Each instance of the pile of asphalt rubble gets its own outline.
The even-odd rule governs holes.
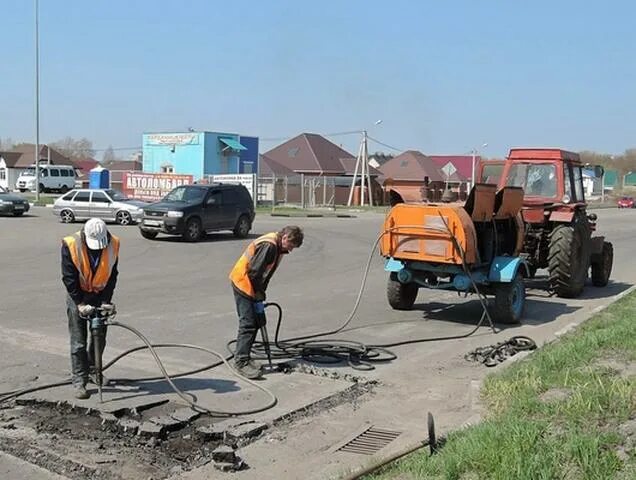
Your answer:
[[[159,480],[213,462],[215,467],[223,471],[233,471],[249,468],[236,451],[256,438],[268,427],[265,423],[239,421],[216,424],[208,417],[202,417],[191,409],[164,403],[149,406],[149,410],[141,412],[134,408],[105,413],[66,403],[57,404],[18,400],[16,404],[3,406],[0,412],[0,450],[73,479],[96,478],[102,480],[120,479],[134,473],[145,479]]]

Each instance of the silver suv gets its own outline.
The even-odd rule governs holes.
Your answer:
[[[61,221],[65,223],[71,223],[77,220],[83,220],[96,217],[108,221],[113,221],[121,225],[127,225],[139,222],[143,215],[143,208],[149,203],[129,199],[119,192],[111,189],[74,189],[56,200],[53,206],[53,214],[60,217]]]

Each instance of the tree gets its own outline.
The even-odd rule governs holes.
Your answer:
[[[92,141],[89,140],[83,137],[83,138],[76,140],[71,137],[64,137],[66,138],[51,143],[50,146],[62,154],[72,159],[88,158],[92,158],[95,154]]]
[[[115,161],[118,160],[116,156],[113,148],[110,144],[107,149],[103,152],[102,161],[103,164],[107,164]]]
[[[589,165],[593,166],[600,165],[608,169],[613,168],[614,157],[610,154],[600,153],[592,151],[580,151],[579,154],[581,161],[585,165]]]

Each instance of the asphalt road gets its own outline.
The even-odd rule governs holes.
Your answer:
[[[372,247],[384,218],[379,214],[365,213],[356,218],[285,218],[258,216],[254,226],[254,236],[278,229],[287,223],[297,223],[305,229],[305,244],[285,258],[268,291],[268,300],[280,303],[285,310],[283,337],[335,329],[348,317],[358,292],[365,263],[372,254],[372,263],[362,301],[350,330],[340,336],[371,343],[386,343],[406,339],[465,334],[482,314],[476,299],[461,299],[455,294],[421,290],[414,310],[407,312],[392,311],[386,302],[386,274],[382,268],[382,260]],[[118,320],[139,328],[155,342],[195,343],[224,352],[226,342],[235,337],[237,321],[227,273],[250,240],[237,240],[230,234],[214,234],[198,244],[187,244],[175,238],[161,237],[154,241],[142,239],[136,227],[112,226],[112,231],[122,239],[119,281],[114,300],[119,308]],[[394,386],[399,383],[403,405],[390,413],[391,422],[406,428],[425,399],[427,408],[439,411],[441,425],[454,427],[471,415],[471,380],[482,378],[482,371],[465,365],[463,354],[478,345],[489,344],[520,332],[542,341],[636,282],[633,244],[636,237],[636,210],[598,210],[598,230],[614,243],[615,255],[611,285],[600,290],[590,286],[579,300],[567,300],[550,297],[541,287],[544,282],[540,277],[529,288],[525,320],[522,326],[510,328],[495,336],[485,329],[469,339],[397,348],[398,359],[367,374]],[[7,391],[35,380],[66,376],[69,368],[64,292],[60,277],[59,253],[61,238],[82,226],[60,224],[47,208],[34,208],[22,218],[0,217],[0,352],[0,391]],[[171,351],[163,355],[168,364],[180,369],[190,364],[205,364],[209,360],[195,353]],[[137,341],[125,331],[110,331],[107,353],[137,345]],[[389,405],[393,394],[388,392],[385,401],[378,394],[376,406],[356,411],[363,421]],[[140,361],[117,368],[154,373],[153,363]],[[314,467],[336,468],[328,461]],[[336,436],[349,428],[343,422]],[[420,405],[406,403],[409,398]]]

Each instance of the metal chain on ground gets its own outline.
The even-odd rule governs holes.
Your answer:
[[[481,363],[488,367],[493,367],[518,353],[522,351],[529,351],[537,349],[536,343],[530,338],[526,336],[514,336],[507,340],[492,345],[476,348],[468,353],[463,357],[467,360]]]

